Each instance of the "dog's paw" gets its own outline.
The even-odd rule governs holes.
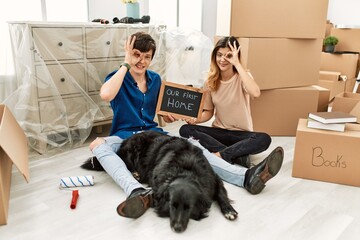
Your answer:
[[[232,221],[236,219],[237,219],[238,213],[235,211],[230,211],[224,214],[225,218]]]

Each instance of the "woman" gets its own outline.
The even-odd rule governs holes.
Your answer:
[[[253,127],[250,108],[250,98],[255,98],[260,96],[260,88],[248,70],[244,69],[240,61],[240,45],[235,37],[224,37],[219,40],[213,50],[211,57],[211,63],[209,76],[205,84],[206,95],[203,112],[200,119],[186,119],[187,124],[183,125],[179,131],[181,136],[188,138],[192,137],[199,140],[202,145],[209,150],[230,163],[235,163],[250,168],[250,160],[249,155],[257,154],[266,150],[269,146],[271,142],[271,138],[268,134],[259,132],[253,132]],[[210,120],[215,113],[215,118],[211,127],[194,125]]]

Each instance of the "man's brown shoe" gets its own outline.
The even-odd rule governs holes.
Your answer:
[[[279,171],[282,165],[284,154],[283,147],[277,147],[261,162],[248,170],[245,175],[244,188],[252,194],[257,194],[261,192],[265,187],[265,183],[275,176]]]
[[[142,189],[144,190],[140,190],[136,191],[129,196],[126,200],[118,205],[117,209],[117,213],[121,216],[129,218],[137,218],[144,214],[148,208],[152,206],[153,202],[153,197],[152,195],[153,193],[151,189]]]

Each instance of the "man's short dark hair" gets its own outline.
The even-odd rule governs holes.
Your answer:
[[[136,49],[140,51],[141,52],[147,52],[151,50],[152,50],[152,58],[151,56],[152,60],[154,56],[156,51],[156,43],[154,39],[148,34],[144,32],[138,32],[131,35],[131,38],[135,36],[136,36],[136,39],[134,45],[134,49]]]

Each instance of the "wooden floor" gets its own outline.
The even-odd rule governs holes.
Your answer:
[[[191,220],[186,231],[180,234],[172,232],[167,218],[159,218],[151,208],[140,218],[136,220],[123,218],[117,215],[115,209],[118,204],[125,199],[125,195],[106,173],[86,171],[79,167],[84,160],[92,155],[88,147],[88,142],[82,147],[51,157],[41,157],[33,154],[30,163],[31,177],[28,185],[19,172],[14,167],[13,172],[8,224],[0,227],[0,240],[23,240],[32,239],[41,240],[45,239],[58,240],[92,239],[96,240],[119,239],[195,239],[199,240],[224,239],[275,239],[291,239],[306,240],[315,239],[324,240],[341,239],[345,240],[354,239],[360,239],[360,188],[295,178],[291,177],[295,137],[273,137],[273,141],[268,151],[252,158],[255,163],[264,157],[276,146],[281,145],[285,151],[284,163],[278,175],[269,181],[266,188],[258,195],[251,195],[244,189],[225,183],[230,198],[234,200],[233,206],[239,213],[238,219],[233,222],[226,220],[221,214],[217,205],[213,204],[208,217],[200,221]],[[95,176],[95,186],[78,188],[80,196],[76,209],[70,209],[71,191],[59,190],[59,184],[60,178],[68,176],[90,175]],[[177,132],[177,126],[171,125],[164,127],[171,132]],[[92,135],[89,141],[96,136]]]

